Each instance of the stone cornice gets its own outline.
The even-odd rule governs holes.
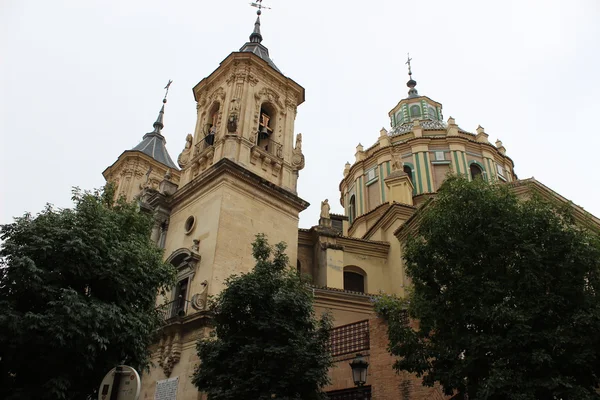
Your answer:
[[[277,206],[277,201],[285,203],[295,211],[300,212],[308,207],[309,203],[292,193],[270,182],[228,159],[222,159],[213,165],[176,192],[171,199],[171,206],[173,207],[189,198],[193,193],[210,191],[219,184],[223,183],[228,177],[238,179],[244,182],[248,185],[247,189],[241,189],[248,191],[248,194],[255,197],[260,193],[265,195],[260,198]]]
[[[383,258],[387,259],[390,245],[388,242],[372,241],[361,239],[346,237],[337,237],[337,243],[343,246],[345,252]]]
[[[387,258],[389,251],[390,244],[388,242],[349,237],[339,234],[335,236],[326,235],[324,236],[333,238],[334,242],[330,243],[341,250],[345,252],[364,255],[369,255],[374,257]],[[298,229],[298,243],[299,245],[312,247],[319,242],[319,237],[324,235],[313,227],[310,229]]]
[[[407,204],[403,204],[394,202],[376,222],[367,231],[363,237],[365,239],[367,239],[379,229],[384,229],[388,227],[399,217],[403,217],[406,221],[417,211],[417,207],[412,206]]]
[[[359,216],[358,216],[353,220],[348,229],[348,233],[351,234],[350,233],[354,232],[354,227],[358,226],[357,222],[360,222],[366,219],[371,217],[373,214],[377,214],[382,215],[390,204],[389,202],[384,202],[373,209]]]
[[[565,203],[570,204],[574,212],[573,215],[577,223],[583,226],[588,226],[597,230],[600,229],[600,218],[597,217],[586,211],[581,207],[573,203],[569,200],[543,184],[534,178],[527,178],[529,179],[518,180],[507,184],[517,196],[521,196],[530,192],[534,192],[542,197],[544,200],[557,201],[564,204]]]
[[[173,169],[157,161],[150,156],[138,150],[126,150],[120,155],[114,163],[105,169],[102,173],[103,177],[107,180],[107,176],[112,172],[112,170],[116,167],[123,162],[126,158],[134,159],[138,159],[143,160],[160,169],[166,171],[170,169],[171,173],[174,177],[173,181],[179,182],[181,170]]]
[[[252,62],[260,68],[267,74],[281,84],[291,88],[297,95],[297,105],[302,104],[305,100],[305,92],[304,88],[292,79],[273,69],[267,62],[257,55],[250,52],[232,52],[220,63],[219,67],[206,77],[202,79],[199,83],[194,86],[193,91],[195,100],[198,101],[197,93],[205,86],[218,80],[224,75],[228,73],[229,67],[234,61],[246,60]]]
[[[315,298],[314,305],[316,307],[342,309],[347,311],[351,311],[369,313],[374,313],[373,304],[371,301],[371,296],[368,295],[327,288],[319,288],[313,287],[312,290]]]
[[[422,212],[435,198],[430,198],[403,224],[393,232],[394,236],[400,241],[402,241],[407,237],[409,233],[412,233],[416,229],[421,218]]]

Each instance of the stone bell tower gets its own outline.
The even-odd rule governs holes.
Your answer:
[[[268,50],[262,43],[260,12],[248,42],[225,58],[217,69],[193,87],[193,94],[197,104],[197,119],[193,133],[186,135],[184,148],[177,159],[180,169],[177,189],[172,192],[159,190],[143,192],[142,200],[145,207],[168,217],[161,225],[167,227],[167,235],[162,235],[159,244],[164,245],[166,259],[180,269],[179,286],[186,289],[175,290],[173,296],[189,301],[200,293],[204,296],[216,294],[222,289],[224,280],[231,275],[250,271],[254,265],[251,245],[257,233],[265,233],[272,243],[283,241],[288,244],[287,252],[292,264],[296,264],[299,213],[309,205],[296,194],[298,173],[304,166],[301,134],[294,135],[294,123],[298,106],[304,101],[304,89],[278,69],[270,58]],[[195,259],[192,269],[189,263],[180,263],[182,259]]]
[[[298,171],[305,166],[301,148],[302,138],[300,133],[294,139],[294,123],[298,105],[304,102],[304,89],[291,79],[282,74],[270,58],[268,50],[262,43],[259,14],[248,42],[243,45],[240,51],[231,53],[212,74],[200,81],[192,90],[197,104],[197,120],[193,136],[188,135],[185,149],[177,160],[182,169],[182,186],[187,184],[222,159],[228,159],[270,182],[292,193],[296,193]]]

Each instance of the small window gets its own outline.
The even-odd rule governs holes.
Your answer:
[[[193,216],[189,216],[185,222],[184,226],[185,232],[185,233],[189,235],[191,233],[195,226],[195,217]]]
[[[376,177],[377,179],[377,167],[374,167],[367,171],[366,176],[367,174],[367,182],[374,180]]]
[[[501,176],[504,176],[504,171],[503,167],[499,164],[496,164],[497,169],[497,173]]]
[[[401,111],[396,114],[396,121],[397,125],[400,125],[404,123],[404,120],[402,111]]]
[[[356,216],[356,212],[355,195],[352,195],[350,198],[348,210],[349,217],[350,221],[348,222],[353,223],[354,220]]]
[[[364,276],[358,273],[349,271],[344,271],[344,290],[352,291],[356,292],[365,293]]]
[[[437,113],[435,109],[431,107],[429,107],[429,115],[430,119],[434,120],[438,120]]]
[[[473,163],[470,165],[470,169],[471,179],[474,180],[478,178],[480,178],[480,180],[483,176],[483,172],[482,170],[477,164]]]
[[[414,105],[410,107],[410,114],[411,118],[414,117],[420,117],[421,115],[421,109],[419,105]]]
[[[403,170],[408,176],[411,182],[414,186],[413,175],[412,170],[410,166],[406,165],[404,165]]]

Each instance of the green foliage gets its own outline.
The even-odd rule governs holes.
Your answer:
[[[324,315],[318,320],[314,317],[312,295],[302,280],[289,265],[284,242],[271,247],[263,235],[257,235],[252,251],[257,264],[252,272],[228,278],[225,283],[226,288],[212,302],[210,307],[214,318],[214,329],[212,337],[198,341],[197,347],[200,364],[194,374],[193,383],[202,391],[208,393],[211,400],[256,399],[325,399],[321,389],[328,382],[327,369],[332,365],[328,344],[331,322],[328,315]]]
[[[504,186],[487,184],[481,180],[470,182],[454,176],[444,183],[436,199],[422,210],[420,225],[415,235],[409,238],[405,250],[406,272],[415,285],[409,306],[409,315],[419,321],[421,329],[415,330],[400,321],[390,324],[390,349],[398,358],[394,368],[417,373],[426,385],[441,383],[446,393],[468,393],[469,400],[599,399],[596,390],[600,368],[600,242],[596,233],[577,227],[565,208],[555,207],[536,198],[521,202]]]
[[[0,273],[0,398],[13,400],[46,399],[84,399],[97,388],[106,372],[117,364],[126,363],[139,369],[148,365],[149,357],[148,347],[161,321],[155,306],[156,295],[174,282],[173,268],[162,261],[162,252],[150,240],[152,217],[139,212],[135,204],[114,200],[114,189],[108,185],[104,190],[91,193],[73,190],[74,208],[57,210],[48,205],[38,216],[26,214],[1,228]]]

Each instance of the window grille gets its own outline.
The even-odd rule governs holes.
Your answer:
[[[371,400],[371,386],[363,386],[363,387],[347,389],[333,391],[327,392],[327,395],[330,400]]]
[[[330,340],[330,350],[333,357],[347,354],[351,354],[370,349],[369,323],[368,319],[358,322],[333,328],[331,331]]]

